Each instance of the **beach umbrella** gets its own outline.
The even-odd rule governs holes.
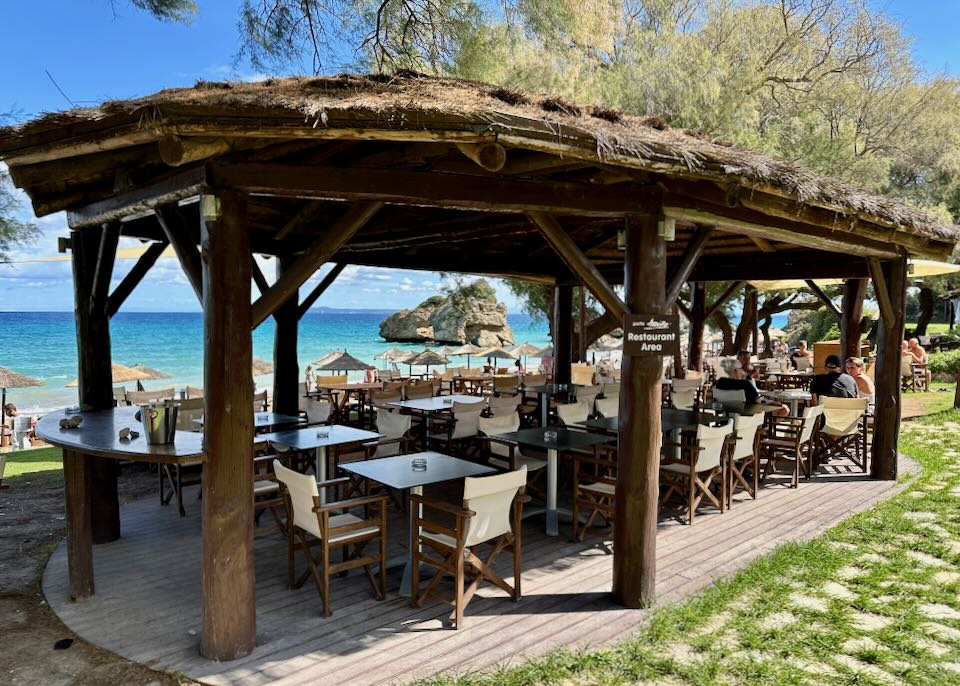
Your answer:
[[[150,380],[150,375],[137,369],[116,363],[112,363],[111,367],[112,383],[117,384],[135,381]],[[74,379],[65,387],[76,387],[78,384],[78,379]]]
[[[512,353],[502,348],[502,346],[495,346],[481,351],[477,353],[478,357],[509,360],[515,360],[518,358]]]
[[[137,363],[129,367],[149,375],[146,380],[161,380],[170,378],[170,376],[164,372],[147,366],[141,363]]]
[[[467,343],[449,352],[448,355],[459,356],[467,356],[467,367],[470,368],[470,356],[475,354],[481,350],[479,347],[469,343]]]
[[[404,363],[410,365],[412,373],[412,365],[425,366],[428,373],[430,366],[445,365],[450,363],[449,359],[432,350],[427,349],[416,355],[405,360]]]
[[[313,363],[316,371],[344,372],[351,371],[363,371],[375,369],[375,367],[366,363],[351,355],[345,351],[334,351],[323,356]]]
[[[540,348],[526,342],[519,345],[510,352],[517,357],[523,356],[524,368],[527,364],[527,357],[531,355],[536,355]]]
[[[379,359],[384,361],[384,368],[386,368],[386,362],[396,362],[401,361],[412,355],[411,351],[407,351],[393,347],[395,348],[390,348],[375,356],[374,359]]]
[[[39,380],[2,367],[0,367],[0,388],[2,388],[2,400],[0,400],[0,426],[5,424],[6,389],[10,388],[20,388],[42,386],[44,383]]]
[[[252,360],[252,372],[253,376],[260,376],[273,373],[274,369],[274,365],[267,361],[254,357]]]
[[[553,356],[554,349],[552,345],[539,349],[536,353],[532,354],[537,357],[541,357],[541,358],[546,356],[551,357]]]

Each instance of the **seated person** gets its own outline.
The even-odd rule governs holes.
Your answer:
[[[865,363],[860,357],[849,357],[845,362],[845,367],[846,371],[854,380],[857,386],[859,397],[864,397],[869,398],[872,405],[875,394],[875,386],[873,381],[865,372]]]
[[[807,342],[804,340],[799,341],[797,349],[790,355],[792,367],[797,370],[796,358],[800,357],[807,358],[811,357],[811,354],[807,347]]]
[[[740,368],[746,378],[754,380],[758,379],[760,375],[758,370],[753,365],[751,359],[751,353],[747,350],[740,350],[737,354],[737,360],[740,364]]]
[[[915,337],[908,340],[908,349],[911,355],[913,364],[922,365],[925,375],[928,388],[933,376],[927,366],[929,361],[929,357],[926,351],[920,344],[918,338]]]
[[[731,369],[731,376],[718,378],[714,384],[714,388],[721,390],[743,390],[746,405],[765,404],[778,405],[772,413],[776,416],[788,416],[789,408],[785,405],[763,399],[754,381],[738,366]]]
[[[858,398],[858,385],[852,376],[841,371],[841,365],[840,358],[836,355],[828,355],[824,363],[827,373],[816,375],[811,382],[810,390],[813,404],[819,404],[819,397]]]

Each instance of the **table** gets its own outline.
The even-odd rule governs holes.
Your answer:
[[[355,393],[359,400],[358,419],[362,427],[365,408],[370,406],[368,400],[370,390],[383,390],[383,382],[359,382],[357,383],[330,383],[317,385],[317,390],[308,392],[305,397],[312,398],[330,397],[332,401],[335,392],[342,392],[343,396],[334,406],[333,416],[339,416],[344,407],[348,406],[351,395]],[[320,388],[329,392],[326,394],[320,393]]]
[[[812,399],[812,394],[808,391],[797,389],[786,389],[782,390],[765,391],[764,395],[781,401],[789,403],[790,407],[791,416],[798,417],[799,401],[808,401]]]
[[[408,490],[415,495],[422,495],[423,486],[437,483],[493,473],[495,469],[487,465],[482,465],[435,452],[422,452],[417,453],[342,464],[340,469],[398,490]],[[401,584],[401,595],[412,595],[412,563],[414,550],[411,546],[408,554]],[[409,514],[409,539],[412,539],[416,518],[422,517],[422,507],[418,504],[416,508],[411,507]],[[413,470],[411,461],[416,458],[426,459],[427,469],[420,471]]]
[[[511,432],[498,435],[499,439],[515,442],[520,446],[547,450],[547,491],[546,514],[546,535],[558,536],[557,482],[558,472],[558,456],[560,452],[586,449],[596,445],[613,443],[616,439],[612,436],[556,427],[548,428],[540,427]],[[552,431],[556,433],[556,440],[546,440],[544,436],[545,431]]]
[[[574,384],[543,384],[545,385],[527,386],[523,388],[523,392],[534,392],[539,395],[539,399],[541,419],[541,427],[547,427],[549,422],[549,400],[560,395],[567,395],[572,391],[575,393],[578,386]]]
[[[306,420],[296,416],[280,414],[272,412],[256,412],[254,415],[254,427],[255,431],[260,431],[268,429],[301,424]],[[193,419],[193,422],[201,426],[204,424],[204,418]]]
[[[454,402],[463,403],[483,403],[486,399],[481,396],[454,394],[450,395],[389,402],[387,405],[425,415],[424,445],[426,449],[432,427],[433,415],[438,412],[451,412]]]
[[[699,425],[710,426],[715,425],[720,421],[715,414],[711,413],[677,409],[673,408],[661,408],[661,429],[663,433],[678,431],[695,430]],[[607,434],[616,435],[619,430],[619,422],[617,417],[604,417],[602,418],[589,419],[577,423],[589,430]],[[747,406],[747,410],[760,406]],[[744,413],[753,414],[756,412],[750,411]]]
[[[264,434],[259,438],[284,447],[296,450],[304,450],[315,449],[315,474],[319,482],[327,481],[327,447],[345,445],[374,441],[380,438],[381,434],[340,425],[329,425],[327,426],[317,426],[285,431]],[[325,489],[320,489],[321,502],[325,502]]]

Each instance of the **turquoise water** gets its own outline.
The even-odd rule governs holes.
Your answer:
[[[67,312],[39,312],[35,313],[0,313],[0,365],[44,381],[41,387],[8,390],[8,401],[32,413],[77,403],[76,390],[65,387],[77,374],[74,314]],[[202,315],[198,313],[128,313],[120,312],[111,321],[113,361],[129,365],[141,363],[169,374],[171,379],[142,382],[147,389],[187,385],[202,385]],[[389,313],[385,312],[309,311],[300,322],[299,361],[301,369],[330,350],[346,350],[363,361],[383,367],[374,357],[388,347],[421,350],[421,345],[388,344],[378,336],[379,322]],[[549,341],[546,323],[533,321],[525,314],[514,314],[507,317],[518,341],[545,347]],[[253,352],[256,357],[272,362],[273,324],[269,319],[253,333]],[[273,384],[270,375],[256,378],[258,388],[268,388]],[[452,358],[456,364],[462,364],[466,358]],[[131,390],[136,384],[126,384]]]

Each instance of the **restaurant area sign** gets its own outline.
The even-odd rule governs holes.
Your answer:
[[[646,314],[625,315],[623,325],[624,336],[623,341],[623,354],[632,357],[638,357],[672,355],[679,354],[679,316],[675,314],[662,314],[652,313]]]

